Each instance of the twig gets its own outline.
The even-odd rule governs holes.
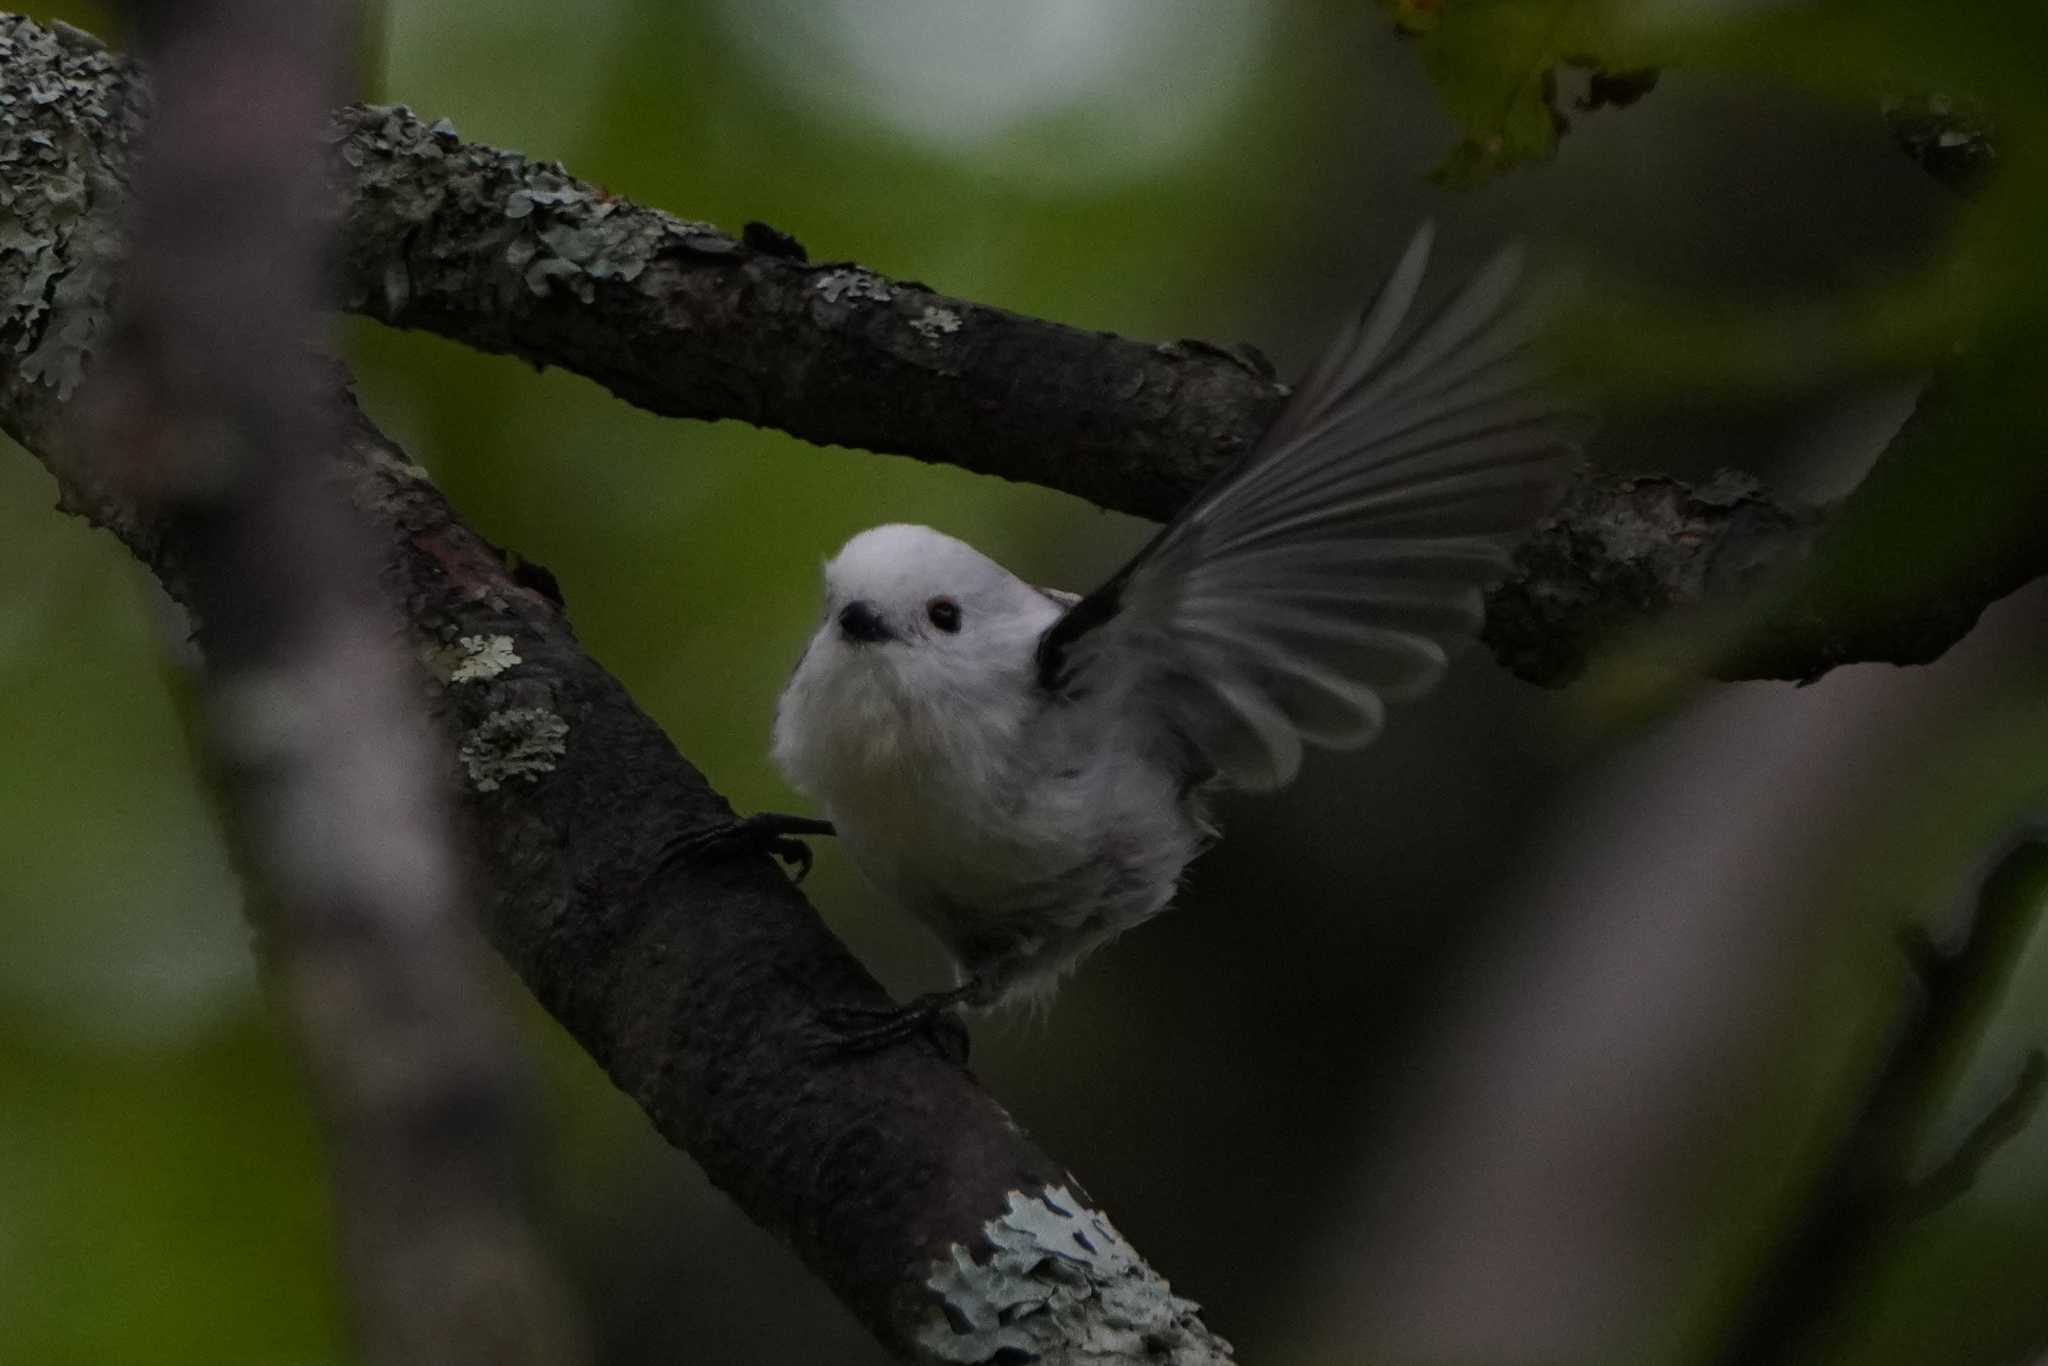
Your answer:
[[[1804,1359],[1886,1240],[1906,1221],[1926,1216],[1964,1193],[1993,1151],[2032,1117],[2043,1095],[2044,1065],[2039,1050],[2028,1053],[2014,1083],[1927,1177],[1911,1179],[1917,1147],[1941,1098],[1944,1082],[1974,1046],[2048,903],[2048,838],[2030,834],[2004,852],[1974,889],[1973,912],[1958,944],[1942,949],[1915,927],[1900,936],[1920,997],[1902,1023],[1795,1223],[1760,1272],[1714,1359],[1728,1366],[1763,1366]]]

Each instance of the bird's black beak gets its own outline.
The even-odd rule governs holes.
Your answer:
[[[869,644],[893,640],[893,635],[878,613],[866,602],[855,600],[842,609],[838,617],[843,636],[852,643]]]

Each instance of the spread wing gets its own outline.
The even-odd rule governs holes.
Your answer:
[[[1483,620],[1481,589],[1504,571],[1511,546],[1553,507],[1576,456],[1583,418],[1532,388],[1529,321],[1516,304],[1521,253],[1511,249],[1492,261],[1425,324],[1403,328],[1426,270],[1433,232],[1423,226],[1374,300],[1325,352],[1258,446],[1209,485],[1108,583],[1071,606],[1038,642],[1039,685],[1061,700],[1110,695],[1152,709],[1222,777],[1243,788],[1272,789],[1293,779],[1306,742],[1333,747],[1362,746],[1382,727],[1384,699],[1412,696],[1433,684],[1447,666],[1447,647],[1475,635]]]

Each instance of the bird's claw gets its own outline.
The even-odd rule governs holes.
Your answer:
[[[848,1006],[822,1006],[814,1017],[824,1033],[814,1050],[825,1057],[842,1058],[860,1056],[919,1038],[929,1040],[947,1060],[964,1067],[970,1057],[971,1037],[958,1008],[974,989],[971,983],[968,987],[922,995],[905,1004],[882,1007]]]
[[[663,869],[675,862],[701,862],[751,852],[770,854],[795,870],[793,880],[800,885],[812,869],[814,857],[810,847],[798,835],[833,835],[837,831],[830,821],[764,811],[685,834],[670,841],[660,856],[658,867]]]
[[[800,886],[810,873],[814,863],[814,856],[808,844],[791,836],[766,836],[761,847],[793,870],[792,881]]]

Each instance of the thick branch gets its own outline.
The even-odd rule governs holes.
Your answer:
[[[756,226],[739,242],[710,226],[639,206],[544,163],[457,138],[446,123],[429,126],[403,108],[353,107],[337,113],[342,298],[353,311],[590,377],[628,401],[665,416],[739,419],[819,442],[897,453],[1064,489],[1103,506],[1162,519],[1225,461],[1257,440],[1284,395],[1260,362],[1196,342],[1158,346],[1035,320],[882,277],[850,263],[810,265],[793,239]]]
[[[365,315],[588,376],[629,401],[664,415],[745,420],[819,442],[897,453],[1060,489],[1113,509],[1162,520],[1260,435],[1285,395],[1260,357],[1191,341],[1155,345],[1045,322],[947,296],[846,263],[810,264],[790,238],[755,226],[742,239],[626,201],[546,163],[460,140],[446,123],[430,127],[403,108],[350,108],[335,115],[343,300]],[[1514,576],[1491,593],[1486,641],[1498,659],[1530,682],[1568,683],[1603,636],[1695,605],[1729,602],[1806,556],[1822,514],[1729,479],[1696,489],[1674,479],[1585,474],[1561,518],[1524,545]],[[1963,636],[1988,604],[2048,566],[2030,561],[2019,579],[1997,572],[1957,585],[1898,626],[1810,619],[1794,601],[1757,648],[1739,651],[1717,666],[1723,676],[1809,678],[1852,661],[1926,662]]]
[[[343,436],[321,469],[369,521],[385,588],[404,609],[406,637],[458,761],[451,771],[490,879],[486,932],[535,994],[654,1121],[757,1221],[781,1235],[887,1344],[919,1361],[1215,1366],[1230,1353],[968,1074],[922,1043],[858,1057],[834,1056],[814,1022],[821,1006],[883,1008],[888,999],[765,857],[662,865],[658,853],[673,837],[726,821],[730,809],[616,682],[578,648],[557,602],[460,521],[418,468],[346,402],[334,405]],[[184,601],[198,592],[193,565],[161,515],[100,477],[67,436],[62,410],[103,325],[125,164],[124,71],[102,53],[61,42],[24,19],[0,19],[0,54],[12,67],[0,90],[49,90],[34,137],[0,108],[6,179],[17,206],[77,192],[74,213],[0,219],[0,428],[39,455],[57,477],[66,505],[112,530]]]

